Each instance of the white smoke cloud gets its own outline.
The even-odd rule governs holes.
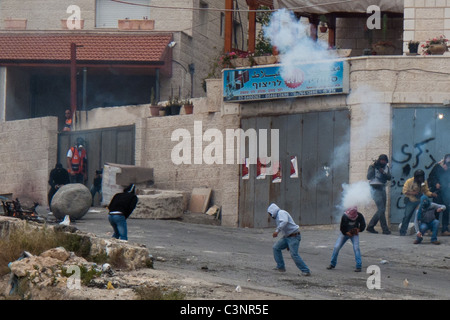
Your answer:
[[[352,112],[352,117],[359,122],[358,126],[354,126],[353,130],[354,146],[358,149],[373,144],[378,139],[390,131],[391,124],[388,117],[386,115],[387,110],[389,110],[389,104],[383,102],[381,97],[368,85],[361,85],[350,93],[348,100],[351,102],[360,104],[360,108],[358,111],[354,110]]]
[[[308,34],[309,24],[303,24],[290,10],[282,9],[273,13],[269,25],[264,28],[265,36],[271,39],[271,44],[279,51],[281,64],[280,68],[281,76],[285,79],[290,79],[295,76],[296,70],[295,66],[309,62],[328,61],[332,64],[338,57],[334,51],[328,49],[328,43],[320,40],[314,41]],[[366,147],[382,136],[389,129],[390,123],[383,112],[384,103],[369,86],[360,86],[349,95],[349,101],[361,104],[361,112],[357,116],[361,117],[360,126],[353,129],[352,137],[357,139],[353,147],[358,149]],[[343,184],[341,203],[337,205],[338,209],[343,210],[353,206],[362,207],[372,204],[371,190],[368,181],[359,181],[351,184]],[[319,173],[312,179],[312,183],[327,183],[323,180],[328,178],[329,173],[341,167],[343,161],[348,161],[347,157],[341,156],[347,154],[350,147],[350,140],[334,148],[334,158],[327,168],[327,174]],[[327,70],[327,63],[317,71],[326,76]]]
[[[353,206],[362,207],[366,206],[372,203],[371,191],[368,181],[360,181],[350,184],[342,184],[343,189],[342,196],[342,202],[339,209],[345,210],[348,208]]]
[[[293,77],[292,72],[296,72],[294,66],[307,62],[333,59],[337,57],[332,51],[328,50],[328,43],[320,40],[315,41],[309,37],[308,33],[309,25],[302,22],[295,16],[293,12],[286,9],[280,9],[272,14],[269,25],[264,27],[264,35],[270,39],[272,45],[276,47],[279,53],[281,62],[281,76],[285,79],[289,79]]]

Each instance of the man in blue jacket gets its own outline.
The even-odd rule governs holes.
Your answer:
[[[276,238],[281,231],[284,236],[273,245],[273,250],[274,258],[277,264],[275,270],[282,272],[286,272],[282,251],[287,248],[296,265],[301,271],[303,276],[310,276],[311,274],[310,270],[298,253],[300,241],[301,239],[299,227],[294,221],[288,212],[279,208],[274,202],[267,209],[269,215],[276,220],[277,227],[272,237]]]

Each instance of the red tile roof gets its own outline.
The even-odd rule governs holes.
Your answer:
[[[0,60],[27,61],[66,61],[70,60],[70,51],[71,43],[76,43],[77,46],[84,46],[77,48],[77,61],[110,62],[114,61],[119,62],[150,62],[163,61],[167,46],[172,40],[172,34],[147,34],[143,35],[133,34],[86,34],[50,33],[46,34],[42,33],[0,33]]]

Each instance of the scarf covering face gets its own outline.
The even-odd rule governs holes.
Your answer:
[[[351,207],[346,210],[345,213],[350,220],[355,220],[357,218],[358,214],[357,207],[355,206],[353,207]]]

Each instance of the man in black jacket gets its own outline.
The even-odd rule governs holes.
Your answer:
[[[55,168],[51,170],[49,177],[49,181],[48,182],[51,188],[50,189],[48,193],[48,204],[50,207],[52,199],[54,195],[58,190],[61,187],[66,184],[70,184],[70,177],[68,171],[64,169],[61,163],[56,163]]]
[[[357,207],[352,207],[347,209],[341,219],[340,228],[340,234],[335,244],[330,265],[326,268],[330,270],[335,268],[337,263],[338,255],[341,248],[342,248],[346,241],[350,239],[352,243],[355,256],[356,265],[355,272],[361,272],[362,266],[362,260],[360,251],[359,240],[359,233],[363,232],[366,227],[364,216],[359,212],[358,213]]]
[[[123,192],[115,195],[108,206],[109,212],[108,220],[113,228],[114,232],[113,237],[117,239],[128,240],[127,233],[127,225],[126,221],[127,219],[135,208],[137,204],[138,200],[137,196],[135,194],[135,186],[136,185],[132,184],[125,188]]]

